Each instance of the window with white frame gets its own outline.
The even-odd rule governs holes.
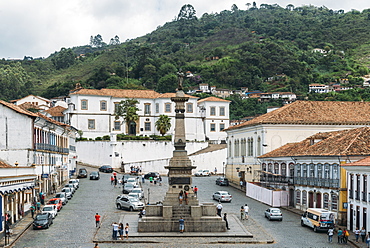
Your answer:
[[[258,135],[257,142],[257,156],[260,156],[261,154],[261,139]]]
[[[120,131],[121,130],[121,126],[120,121],[114,121],[114,130],[116,131]]]
[[[159,103],[156,103],[155,107],[156,109],[156,113],[159,113]]]
[[[296,202],[297,204],[301,204],[301,191],[300,190],[296,190]]]
[[[165,111],[166,113],[170,113],[171,111],[171,103],[165,103]]]
[[[193,103],[187,103],[186,106],[186,112],[189,113],[193,113]]]
[[[88,110],[88,100],[81,100],[81,110]]]
[[[115,102],[114,105],[114,113],[117,113],[119,109],[120,103],[119,102]]]
[[[329,194],[325,193],[324,195],[323,193],[323,207],[324,209],[328,209],[329,207]]]
[[[223,131],[225,128],[225,124],[224,123],[220,123],[220,129],[218,130]]]
[[[219,110],[220,116],[225,116],[225,107],[220,107]]]
[[[228,149],[229,157],[232,157],[232,143],[233,142],[229,141],[229,145]]]
[[[146,132],[147,131],[151,131],[151,122],[145,122],[144,127]]]
[[[106,111],[107,109],[107,102],[105,101],[100,101],[100,110],[102,111]]]
[[[152,114],[151,113],[150,109],[151,105],[150,103],[144,103],[144,114],[148,115]]]
[[[302,204],[305,205],[307,204],[307,192],[306,191],[302,191]]]
[[[88,129],[95,129],[95,119],[89,119],[88,122]]]
[[[210,114],[211,116],[215,116],[216,114],[216,108],[214,107],[210,107]]]
[[[338,198],[336,194],[332,194],[331,196],[332,200],[332,209],[330,210],[337,210],[338,208]]]
[[[211,132],[215,132],[216,130],[216,124],[215,123],[211,123],[210,126],[210,130]]]

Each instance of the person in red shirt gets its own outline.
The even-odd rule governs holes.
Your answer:
[[[197,194],[198,190],[197,186],[194,186],[193,190],[196,197],[197,197]]]
[[[101,216],[97,213],[96,212],[95,219],[96,223],[96,227],[99,227],[100,225],[100,220]]]

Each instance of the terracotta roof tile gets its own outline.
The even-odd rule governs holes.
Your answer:
[[[156,98],[160,96],[160,93],[158,93],[153,90],[139,90],[119,89],[102,89],[98,90],[94,89],[81,89],[77,91],[69,94],[74,95],[92,95],[107,96],[111,96],[117,98],[147,98],[152,99]]]
[[[0,168],[11,168],[12,166],[1,160],[0,161]]]
[[[36,117],[38,116],[37,114],[24,109],[18,106],[11,103],[0,100],[0,104],[1,104],[21,114],[24,114],[32,117]]]
[[[64,116],[64,113],[63,112],[68,108],[65,108],[61,106],[57,106],[52,108],[51,108],[45,111],[46,112],[52,116]]]
[[[213,97],[209,97],[199,100],[198,103],[199,103],[207,101],[214,102],[231,102],[231,101],[220,98],[215,97],[211,96]]]
[[[370,157],[366,157],[366,158],[356,161],[357,162],[343,164],[344,168],[346,166],[366,166],[370,167]]]
[[[161,95],[156,98],[167,98],[176,97],[176,93],[162,93],[164,94],[159,94]],[[186,94],[185,93],[185,97],[194,98],[199,98],[194,96],[193,96]]]
[[[64,123],[62,123],[46,116],[40,113],[37,113],[38,117],[42,118],[48,121],[57,125],[65,127],[68,127],[71,126]]]
[[[26,110],[30,109],[30,108],[39,110],[43,109],[41,108],[37,105],[27,102],[24,103],[19,105],[16,105]]]
[[[290,124],[313,125],[370,125],[370,102],[350,102],[328,101],[297,101],[292,103],[248,121],[238,125],[232,126],[224,131],[240,128],[247,126],[253,126],[261,124]]]
[[[346,155],[350,156],[357,155],[366,156],[370,155],[370,127],[362,127],[360,128],[350,129],[346,130],[315,134],[300,142],[287,144],[259,157],[260,158],[284,157],[289,156],[341,156]]]

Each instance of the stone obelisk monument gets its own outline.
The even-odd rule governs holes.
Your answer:
[[[189,98],[185,96],[182,86],[184,75],[181,71],[177,73],[179,81],[175,97],[170,98],[175,104],[175,129],[173,157],[169,160],[169,165],[164,167],[168,170],[168,177],[169,187],[162,204],[150,205],[146,205],[146,215],[141,218],[138,223],[138,232],[178,232],[179,222],[180,217],[185,218],[185,232],[226,232],[225,224],[220,217],[216,215],[216,207],[214,203],[206,203],[200,204],[197,198],[191,190],[192,180],[192,170],[197,167],[192,165],[191,161],[187,154],[186,147],[185,124],[185,103]],[[181,205],[179,201],[179,195],[182,190],[185,199],[185,192],[188,193],[187,202],[184,198]]]

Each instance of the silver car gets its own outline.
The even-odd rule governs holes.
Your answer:
[[[144,208],[144,203],[138,200],[137,198],[129,197],[125,195],[118,195],[116,199],[116,205],[118,209],[128,209],[129,211],[140,210]]]
[[[54,198],[58,198],[61,199],[63,205],[66,205],[64,204],[68,203],[68,199],[66,195],[67,194],[63,192],[60,192],[56,193],[56,194]]]
[[[270,220],[277,220],[282,221],[283,219],[282,213],[280,209],[278,208],[268,208],[265,212],[265,217],[269,219]]]
[[[67,197],[68,200],[72,198],[72,192],[71,188],[67,187],[69,188],[63,188],[61,191],[65,193]]]
[[[226,191],[218,191],[213,194],[213,199],[221,202],[231,202],[232,200],[232,196]]]

